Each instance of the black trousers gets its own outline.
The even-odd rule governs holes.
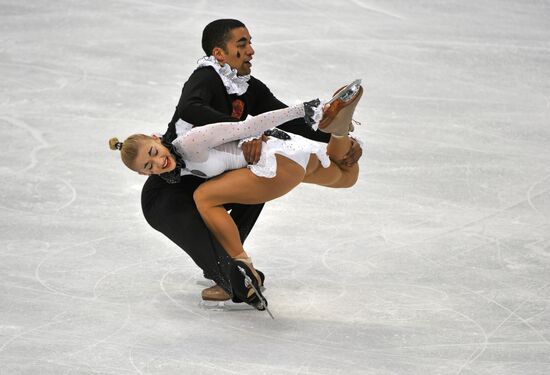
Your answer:
[[[229,279],[229,269],[231,265],[231,259],[223,248],[208,230],[196,208],[193,198],[193,192],[205,180],[192,176],[183,176],[181,182],[177,184],[168,184],[157,176],[150,176],[143,187],[141,196],[142,210],[146,220],[153,228],[162,233],[187,253],[202,270],[205,277],[213,280],[232,295]],[[263,205],[248,205],[232,204],[225,207],[231,211],[231,215],[239,230],[241,242],[245,241],[261,212]]]

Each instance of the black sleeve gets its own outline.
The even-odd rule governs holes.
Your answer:
[[[252,104],[253,104],[250,109],[250,114],[255,115],[266,112],[287,107],[288,106],[275,97],[266,85],[257,79],[251,76],[249,91],[247,94],[251,95],[250,99]],[[294,119],[277,127],[285,131],[303,136],[309,139],[327,143],[330,138],[330,134],[325,133],[318,131],[314,131],[307,125],[303,119]]]
[[[202,68],[195,70],[183,87],[181,96],[176,111],[177,116],[176,121],[179,118],[195,126],[201,126],[207,124],[220,122],[237,121],[230,116],[231,110],[228,103],[227,96],[224,85],[215,71],[211,68]]]

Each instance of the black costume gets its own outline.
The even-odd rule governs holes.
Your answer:
[[[147,222],[155,229],[161,232],[190,255],[193,260],[203,271],[205,277],[213,280],[231,294],[231,288],[228,277],[231,259],[207,229],[195,206],[193,199],[193,192],[205,180],[191,175],[183,176],[178,184],[169,184],[154,174],[147,179],[142,191],[142,209]],[[229,95],[218,73],[211,67],[203,67],[194,71],[183,87],[180,99],[163,139],[169,143],[176,137],[175,123],[180,119],[196,126],[219,122],[244,120],[247,116],[287,107],[279,101],[261,81],[250,76],[247,90],[242,96]],[[234,204],[226,206],[237,226],[243,243],[250,232],[264,205],[246,205]],[[319,141],[328,142],[330,134],[316,132],[306,125],[303,119],[297,119],[286,123],[278,128]]]

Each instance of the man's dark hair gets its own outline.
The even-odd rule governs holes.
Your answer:
[[[231,31],[236,28],[245,27],[245,25],[240,21],[233,19],[218,19],[210,23],[204,28],[202,36],[202,47],[207,56],[211,56],[213,48],[218,47],[227,52],[226,47],[227,43],[231,36]]]

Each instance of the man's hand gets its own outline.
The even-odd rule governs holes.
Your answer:
[[[246,161],[250,164],[256,164],[259,160],[261,156],[262,142],[267,141],[267,136],[263,135],[261,137],[247,142],[243,143],[241,147]]]
[[[345,166],[350,167],[357,163],[360,158],[361,157],[363,152],[358,142],[351,138],[351,142],[352,142],[350,149],[348,152],[340,162],[342,164]]]

